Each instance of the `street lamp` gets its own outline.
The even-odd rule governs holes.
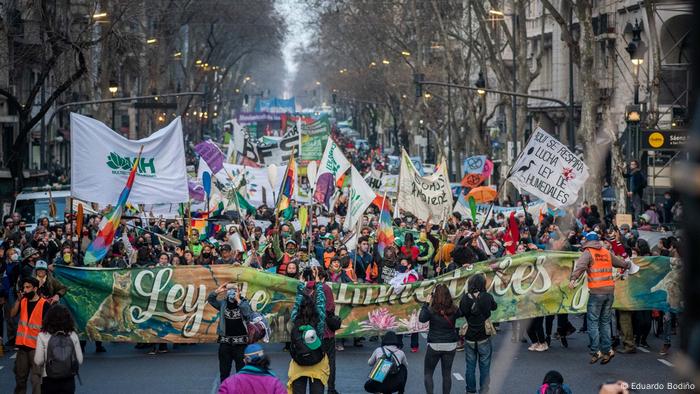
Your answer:
[[[484,73],[480,71],[478,75],[478,78],[475,83],[475,87],[477,88],[477,92],[481,97],[485,96],[486,92],[484,89],[486,87],[486,83],[483,74]]]
[[[638,20],[635,20],[635,24],[632,28],[632,39],[626,48],[625,48],[629,55],[630,55],[631,61],[634,67],[634,74],[635,82],[634,80],[635,91],[634,104],[639,104],[639,68],[643,63],[645,54],[647,50],[647,46],[641,39],[641,34],[643,30]]]
[[[113,97],[115,97],[117,93],[119,88],[117,82],[113,80],[110,80],[109,84],[108,89],[112,96]],[[112,101],[112,129],[115,130],[116,122],[116,102]]]

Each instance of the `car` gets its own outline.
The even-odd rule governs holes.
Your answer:
[[[64,221],[64,216],[66,212],[70,212],[70,190],[68,186],[58,187],[52,187],[47,186],[43,187],[24,188],[17,196],[14,203],[13,212],[18,212],[26,222],[28,231],[34,231],[40,219],[45,217],[49,218],[50,223],[62,224]],[[50,216],[49,204],[52,198],[56,208],[55,216]]]

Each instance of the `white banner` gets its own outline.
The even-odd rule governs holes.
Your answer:
[[[351,185],[350,194],[348,202],[347,216],[344,225],[345,229],[352,229],[357,222],[361,219],[363,214],[372,202],[376,196],[376,194],[353,165],[351,168]]]
[[[579,191],[589,176],[588,168],[585,163],[574,154],[567,147],[540,128],[537,128],[522,153],[514,164],[510,171],[508,180],[516,187],[533,195],[556,207],[571,205],[577,200]]]
[[[397,203],[397,208],[411,213],[421,220],[429,220],[434,224],[438,224],[450,214],[453,206],[453,199],[446,167],[446,162],[443,160],[434,174],[424,177],[420,176],[413,165],[407,153],[403,151],[401,162]]]
[[[154,204],[187,202],[189,198],[181,120],[177,118],[162,129],[141,140],[129,140],[116,133],[103,123],[82,115],[71,113],[71,196],[85,201],[109,204],[115,204],[126,183],[132,165],[142,145],[143,151],[136,178],[128,200],[133,204]]]
[[[247,200],[253,206],[258,207],[265,204],[269,207],[273,207],[276,201],[277,193],[286,174],[286,165],[277,167],[276,185],[270,185],[267,167],[263,168],[257,168],[224,163],[224,167],[225,171],[221,171],[214,176],[218,182],[230,187],[232,181],[227,174],[229,174],[235,179],[241,172],[245,172]],[[203,172],[205,171],[212,172],[201,158],[198,167],[197,179],[201,181]]]
[[[490,213],[489,212],[490,204],[476,204],[477,218],[478,224],[488,223],[491,219],[496,217],[499,213],[503,213],[503,214],[507,220],[511,212],[523,212],[523,208],[520,206],[517,207],[493,206]],[[547,213],[547,209],[546,204],[542,201],[538,201],[532,203],[527,206],[527,211],[532,217],[535,224],[539,224],[541,212],[543,214]],[[461,214],[463,220],[468,219],[472,219],[469,207],[460,201],[456,201],[453,211]]]
[[[373,170],[365,176],[365,181],[376,191],[380,194],[395,194],[398,190],[398,186],[399,176],[383,172]]]

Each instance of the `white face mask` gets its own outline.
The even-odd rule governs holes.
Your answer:
[[[490,250],[492,254],[496,254],[498,251],[498,247],[496,246],[492,246],[491,245]]]

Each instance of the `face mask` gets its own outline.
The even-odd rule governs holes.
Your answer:
[[[497,219],[496,222],[498,225],[502,225],[504,222],[504,220],[502,219]]]
[[[229,302],[233,302],[235,301],[236,291],[235,289],[231,289],[227,290],[227,298]]]
[[[71,262],[72,258],[72,255],[69,253],[65,253],[64,252],[63,257],[64,262]]]
[[[202,253],[202,257],[205,258],[209,258],[211,257],[211,253]]]
[[[30,299],[34,298],[35,294],[35,291],[30,291],[32,292],[26,293],[24,294],[25,298]]]
[[[406,266],[401,265],[396,269],[401,273],[405,273],[407,271],[408,267]]]
[[[498,251],[498,247],[496,246],[492,246],[491,245],[490,250],[492,254],[496,254]]]
[[[15,253],[11,257],[11,261],[15,262],[19,261],[19,255]]]
[[[324,250],[328,253],[332,253],[333,252],[333,248],[332,247],[328,247]]]

